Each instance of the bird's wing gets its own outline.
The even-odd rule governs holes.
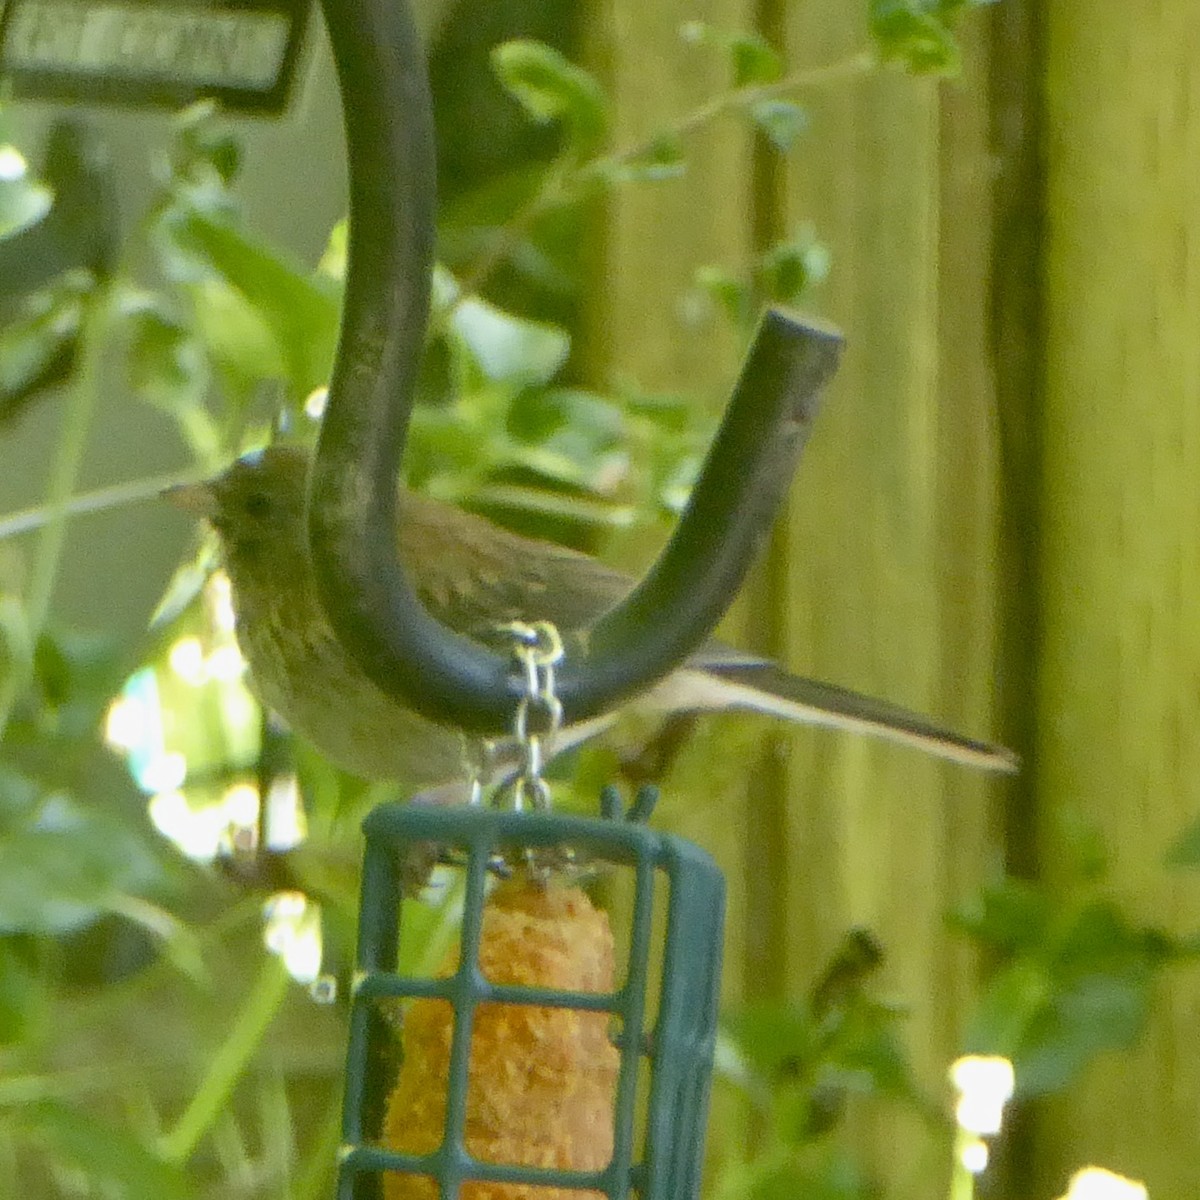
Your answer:
[[[426,609],[449,628],[495,645],[498,628],[511,621],[551,621],[563,632],[587,628],[621,599],[632,586],[632,579],[593,558],[555,544],[522,537],[471,514],[410,493],[401,493],[400,551]]]
[[[530,540],[499,528],[475,516],[420,497],[404,495],[401,551],[419,558],[418,590],[431,613],[453,629],[492,642],[498,625],[513,620],[549,620],[565,632],[588,627],[626,594],[633,584],[627,576],[587,556],[550,543]],[[753,709],[789,720],[873,735],[913,746],[941,758],[998,771],[1015,771],[1017,759],[1003,748],[955,734],[897,706],[832,685],[796,676],[763,658],[710,639],[689,660],[687,666],[650,691],[649,706],[677,712],[733,708]]]

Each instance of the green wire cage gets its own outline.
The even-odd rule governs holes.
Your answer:
[[[716,1028],[724,906],[724,880],[707,853],[683,839],[655,832],[632,819],[593,819],[548,812],[503,812],[474,808],[456,810],[397,804],[376,808],[364,822],[366,841],[356,978],[353,989],[338,1200],[380,1200],[385,1172],[432,1178],[442,1200],[456,1200],[465,1180],[577,1190],[618,1200],[635,1194],[645,1200],[688,1200],[698,1193]],[[560,1170],[475,1159],[466,1148],[467,1097],[473,1018],[481,1002],[609,1013],[619,1058],[612,1118],[612,1156],[606,1167],[594,1171]],[[564,854],[598,867],[609,865],[627,870],[634,884],[625,937],[629,956],[624,978],[609,992],[576,992],[494,984],[479,969],[479,946],[490,871],[497,859],[547,861]],[[453,1024],[441,1145],[430,1154],[400,1154],[380,1145],[378,1134],[395,1034],[381,1013],[381,1005],[421,997],[441,999],[453,1008]],[[396,973],[402,938],[403,865],[411,853],[433,843],[465,866],[465,894],[457,970],[441,979]],[[650,1018],[650,996],[657,996],[656,1013]]]

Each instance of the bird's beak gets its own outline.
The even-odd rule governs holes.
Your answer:
[[[175,484],[164,489],[160,495],[178,508],[196,517],[211,520],[217,513],[216,496],[211,486],[205,482]]]

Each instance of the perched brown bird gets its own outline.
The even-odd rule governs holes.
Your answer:
[[[420,787],[462,779],[462,740],[456,731],[427,722],[378,689],[342,650],[320,606],[307,547],[305,509],[308,456],[296,447],[275,446],[243,457],[210,482],[171,489],[172,499],[209,521],[218,533],[233,590],[238,636],[262,700],[334,762],[364,779],[397,779]],[[628,591],[633,581],[590,557],[550,543],[525,538],[443,503],[405,491],[400,495],[398,545],[404,567],[428,611],[453,630],[485,640],[504,622],[549,620],[564,632],[589,625]],[[1007,750],[947,732],[902,709],[823,683],[794,676],[770,662],[714,642],[706,643],[687,663],[635,701],[637,708],[666,715],[713,710],[753,710],[797,722],[871,734],[916,747],[941,758],[991,770],[1012,771],[1016,760]],[[552,749],[561,750],[612,722],[609,716],[561,730]],[[501,743],[497,761],[501,769],[514,760]]]

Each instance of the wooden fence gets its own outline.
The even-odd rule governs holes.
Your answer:
[[[979,979],[977,962],[947,931],[942,914],[1010,862],[1054,880],[1064,812],[1094,819],[1111,841],[1114,885],[1137,917],[1183,931],[1200,924],[1200,885],[1162,870],[1163,849],[1200,806],[1200,209],[1200,7],[1189,0],[1137,4],[1006,1],[970,20],[963,79],[942,84],[886,72],[805,95],[812,127],[787,163],[772,160],[732,121],[694,139],[686,179],[617,194],[607,213],[587,346],[595,375],[627,374],[648,388],[704,387],[719,405],[736,369],[734,339],[686,297],[697,265],[745,263],[764,242],[809,221],[832,252],[832,272],[813,305],[846,330],[849,350],[772,547],[734,619],[734,632],[801,671],[889,698],[981,736],[1004,731],[1030,763],[1014,788],[895,749],[820,732],[714,724],[680,769],[689,799],[676,821],[721,856],[733,880],[727,985],[730,998],[800,995],[848,925],[868,925],[888,947],[887,987],[910,1004],[909,1045],[927,1083],[937,1089],[957,1051]],[[1103,1062],[1062,1100],[1036,1112],[1012,1168],[1011,1195],[1051,1200],[1073,1169],[1091,1160],[1146,1180],[1156,1200],[1200,1193],[1200,992],[1194,971],[1164,990],[1140,1051]],[[679,24],[698,17],[730,28],[758,27],[785,43],[791,67],[835,62],[867,46],[862,5],[830,0],[778,5],[740,0],[612,0],[594,5],[592,56],[614,84],[622,142],[653,131],[637,124],[687,110],[720,84],[722,65],[679,40]],[[896,1198],[937,1196],[939,1167],[900,1121],[863,1129]]]

